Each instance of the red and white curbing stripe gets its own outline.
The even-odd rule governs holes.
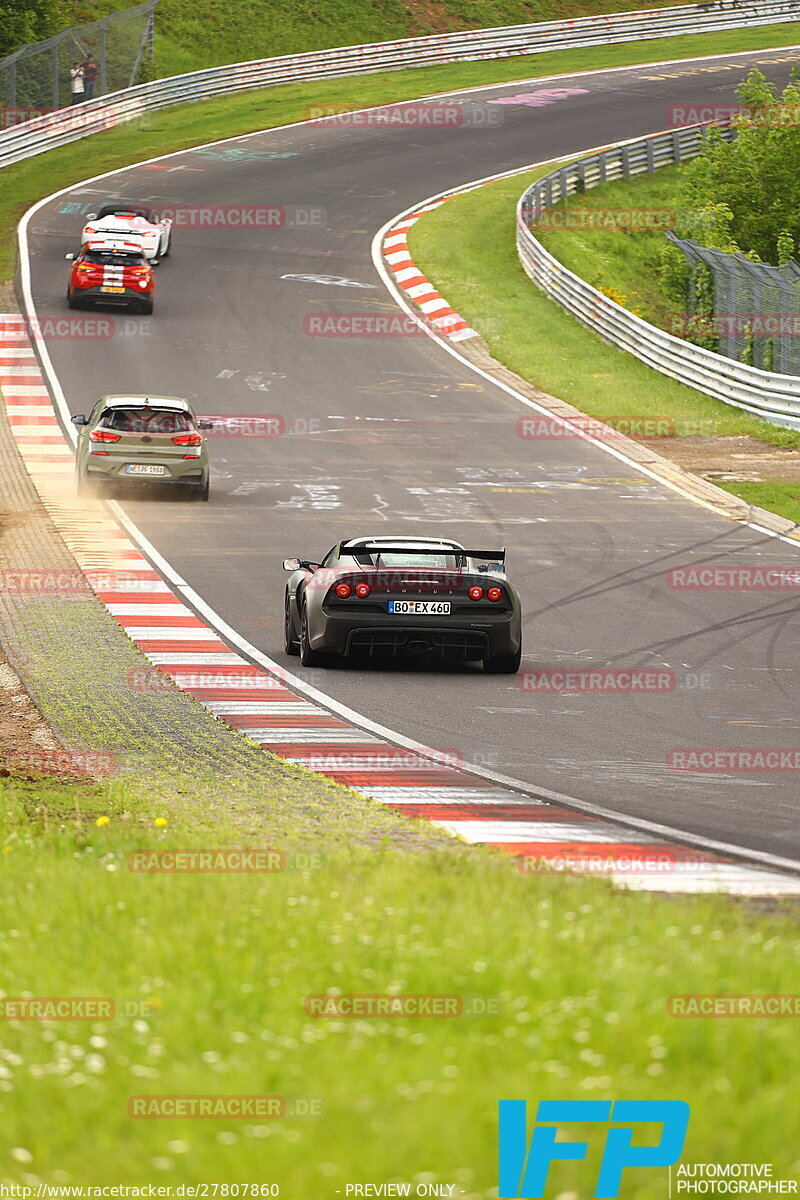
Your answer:
[[[452,341],[461,341],[479,335],[448,303],[421,272],[411,258],[407,242],[407,231],[426,213],[444,204],[449,197],[445,197],[429,203],[404,218],[387,231],[383,243],[384,256],[399,286],[420,310],[430,325]]]
[[[591,862],[573,867],[603,874],[624,886],[647,890],[682,892],[721,891],[746,895],[800,895],[800,878],[732,861],[537,799],[478,777],[449,762],[447,753],[407,751],[363,730],[292,690],[283,674],[256,666],[228,645],[176,595],[102,504],[75,497],[73,452],[58,423],[22,317],[0,315],[0,386],[15,441],[39,496],[93,590],[153,666],[222,721],[279,756],[351,787],[407,816],[425,818],[473,843],[494,845],[537,869],[561,870],[568,859],[589,858]],[[131,680],[131,688],[155,686],[148,670]]]

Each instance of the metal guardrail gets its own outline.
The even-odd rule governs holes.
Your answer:
[[[624,143],[566,165],[537,180],[521,197],[517,208],[517,250],[524,271],[546,294],[609,343],[632,354],[647,365],[703,393],[777,425],[800,430],[800,377],[767,372],[712,352],[663,331],[630,312],[565,267],[531,232],[543,211],[569,195],[615,179],[631,177],[695,157],[702,146],[705,126],[697,125]],[[734,130],[725,130],[725,136],[734,137]]]
[[[282,83],[299,82],[463,61],[474,61],[590,46],[795,21],[800,20],[800,0],[714,0],[702,4],[587,17],[338,48],[229,65],[150,82],[17,125],[0,134],[0,168],[128,120],[171,105]]]

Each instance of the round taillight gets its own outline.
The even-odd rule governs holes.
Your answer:
[[[491,602],[496,602],[502,599],[503,593],[501,588],[497,587],[490,587],[487,591],[487,597]]]
[[[336,594],[339,598],[346,599],[351,595],[352,590],[349,584],[345,583],[339,583],[335,589]]]
[[[369,584],[365,583],[358,583],[355,588],[355,594],[361,598],[365,598],[369,596],[371,592],[371,588]]]
[[[478,586],[474,586],[469,588],[468,593],[469,598],[475,601],[480,600],[483,596],[483,591],[482,587]]]

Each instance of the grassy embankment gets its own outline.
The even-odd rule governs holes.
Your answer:
[[[248,59],[483,27],[495,27],[644,8],[669,7],[674,0],[656,0],[650,5],[632,3],[628,0],[434,0],[338,0],[318,5],[288,0],[238,0],[234,5],[225,0],[161,0],[156,17],[156,56],[148,71],[153,78]],[[99,14],[91,0],[66,0],[63,6],[64,25],[96,20]],[[130,7],[130,0],[104,0],[103,12]]]
[[[496,1184],[496,1105],[499,1098],[687,1098],[693,1111],[684,1157],[688,1161],[771,1161],[778,1177],[800,1170],[791,1129],[798,1048],[790,1020],[679,1020],[666,1015],[666,998],[673,993],[795,992],[797,917],[753,914],[723,898],[668,899],[617,892],[598,879],[518,875],[504,857],[487,852],[346,850],[321,813],[305,851],[324,855],[317,868],[270,874],[157,875],[132,873],[125,858],[135,848],[236,845],[223,820],[198,833],[189,817],[157,828],[169,805],[117,784],[114,791],[0,780],[4,842],[0,958],[5,996],[103,996],[124,1005],[115,1020],[80,1023],[4,1022],[0,1063],[0,1176],[8,1180],[87,1183],[278,1182],[291,1200],[332,1200],[347,1181],[430,1180],[457,1184],[467,1197],[490,1197]],[[480,1018],[319,1019],[306,1015],[304,996],[338,990],[344,993],[433,993],[498,997],[500,1013]],[[324,1115],[263,1120],[132,1120],[126,1113],[130,1095],[246,1095],[322,1097]],[[601,1147],[599,1127],[586,1127],[590,1161],[553,1167],[553,1193],[591,1195]],[[630,1171],[624,1183],[628,1200],[662,1200],[666,1172]],[[271,836],[269,815],[251,845],[288,847]]]

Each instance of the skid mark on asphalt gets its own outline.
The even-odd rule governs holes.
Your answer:
[[[60,428],[22,317],[0,315],[0,387],[17,447],[46,510],[96,595],[154,667],[225,723],[282,758],[329,777],[409,816],[429,814],[437,825],[471,842],[492,845],[522,860],[533,872],[571,869],[603,875],[628,888],[676,892],[724,891],[745,895],[800,895],[799,878],[729,860],[630,830],[613,821],[587,816],[471,775],[453,752],[407,750],[364,730],[292,690],[283,672],[259,667],[234,650],[173,591],[101,503],[76,501],[73,484],[74,455]],[[312,485],[301,485],[297,494],[312,507],[318,499]],[[100,567],[105,577],[89,574]]]

